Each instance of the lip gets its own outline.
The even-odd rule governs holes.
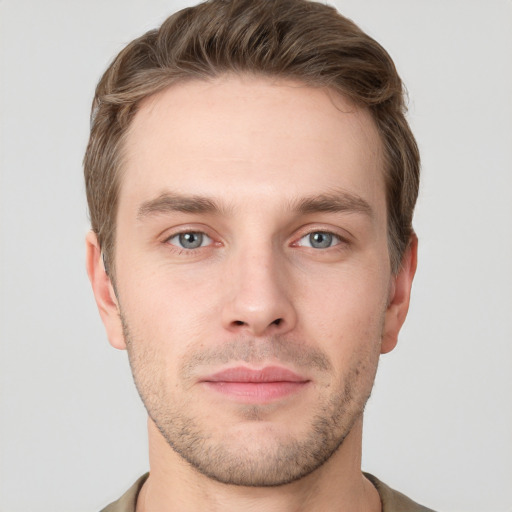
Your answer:
[[[201,379],[201,383],[211,390],[234,400],[249,403],[263,403],[282,399],[303,390],[310,381],[306,378],[286,368],[274,366],[265,367],[261,369],[254,369],[241,366],[223,370]]]

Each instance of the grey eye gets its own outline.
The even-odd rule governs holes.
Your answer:
[[[324,231],[315,231],[317,232],[312,232],[302,237],[297,245],[304,247],[309,247],[317,249],[326,249],[337,245],[341,242],[340,238],[336,235],[332,233]]]
[[[190,249],[190,250],[205,246],[211,243],[211,239],[206,234],[199,232],[185,232],[174,235],[167,241],[171,244],[184,249]]]
[[[197,248],[201,246],[203,241],[203,237],[202,233],[190,232],[192,233],[183,233],[179,235],[179,241],[181,246],[188,249],[193,249]]]
[[[316,248],[327,248],[331,246],[333,239],[333,235],[329,233],[325,232],[315,232],[310,234],[309,235],[309,240],[311,247]]]

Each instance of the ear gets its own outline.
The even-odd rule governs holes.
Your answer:
[[[95,232],[89,231],[86,237],[86,267],[100,315],[106,330],[109,341],[112,346],[118,349],[126,349],[126,344],[124,338],[118,301],[113,286],[109,277],[105,270],[101,250]]]
[[[381,353],[384,354],[394,349],[398,340],[398,335],[407,315],[409,307],[410,297],[413,279],[416,271],[417,263],[417,255],[418,241],[417,236],[413,233],[410,239],[408,248],[404,254],[399,272],[391,280],[388,306],[385,317],[381,348]]]

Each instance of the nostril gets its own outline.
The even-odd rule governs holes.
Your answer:
[[[272,322],[272,326],[273,325],[279,326],[282,322],[282,319],[280,318],[277,319]]]
[[[233,322],[236,326],[241,326],[245,325],[245,322],[237,320]]]

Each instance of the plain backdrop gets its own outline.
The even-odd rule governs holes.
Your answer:
[[[392,486],[442,512],[511,512],[512,472],[512,1],[506,0],[338,0],[336,6],[388,49],[410,91],[410,120],[421,149],[423,161],[422,188],[414,223],[420,239],[420,259],[410,314],[396,350],[383,358],[366,417],[363,467]],[[81,164],[88,135],[90,104],[96,82],[114,55],[133,38],[161,23],[167,15],[188,2],[167,0],[0,0],[0,196],[0,406],[0,511],[6,512],[83,512],[97,510],[120,495],[148,467],[145,413],[133,386],[125,353],[112,349],[106,340],[84,269],[84,238],[88,225]]]

